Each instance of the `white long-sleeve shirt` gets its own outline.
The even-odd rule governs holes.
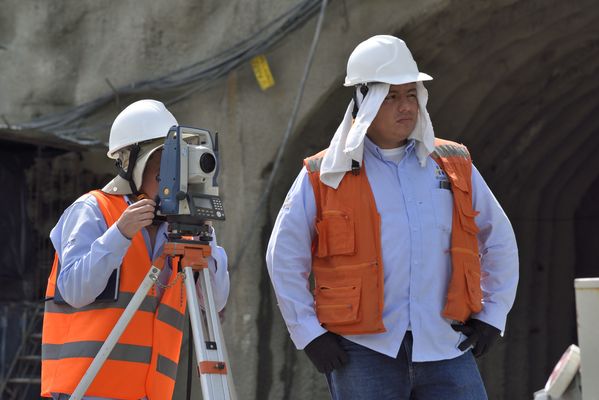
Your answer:
[[[448,283],[451,275],[450,240],[452,224],[453,196],[447,184],[447,176],[430,157],[424,168],[420,166],[414,150],[414,141],[408,142],[400,161],[395,162],[385,157],[384,152],[365,137],[364,162],[367,175],[381,219],[381,237],[384,274],[384,299],[383,322],[388,332],[377,334],[344,336],[349,340],[391,357],[396,357],[407,328],[414,334],[412,361],[431,361],[455,358],[463,353],[456,347],[465,338],[451,328],[451,321],[442,317]],[[315,235],[316,206],[312,187],[306,171],[303,167],[287,196],[276,220],[267,250],[266,261],[280,309],[292,339],[298,349],[302,349],[315,338],[327,331],[319,323],[315,312],[313,296],[309,289],[309,277],[311,269],[311,245]],[[481,259],[481,285],[483,292],[483,310],[473,317],[488,323],[503,331],[508,313],[514,301],[518,278],[518,257],[514,233],[508,219],[478,171],[472,167],[473,207],[481,213],[476,218]]]

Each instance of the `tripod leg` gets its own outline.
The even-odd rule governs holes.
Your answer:
[[[204,330],[202,322],[200,318],[200,310],[194,280],[192,267],[185,267],[184,270],[186,276],[185,283],[188,309],[190,321],[192,327],[193,341],[196,357],[198,361],[207,360],[208,357]],[[214,398],[212,391],[212,385],[208,381],[204,375],[200,375],[201,380],[202,396],[203,399],[210,400]]]
[[[106,360],[117,343],[119,339],[143,301],[152,285],[157,281],[160,270],[152,265],[146,276],[140,285],[132,298],[92,362],[70,398],[72,400],[80,400],[83,396]]]
[[[207,400],[236,400],[235,392],[231,378],[230,368],[226,356],[226,350],[214,301],[212,289],[210,282],[209,270],[205,268],[200,271],[199,277],[205,303],[206,325],[202,321],[193,274],[192,267],[184,267],[186,278],[185,282],[188,302],[189,312],[193,335],[194,346],[199,367],[203,398]]]
[[[225,380],[229,390],[230,400],[237,400],[236,390],[234,384],[224,337],[218,313],[216,307],[213,288],[211,282],[209,269],[206,268],[201,271],[201,279],[200,281],[203,293],[206,293],[205,297],[206,309],[210,311],[207,315],[208,324],[210,328],[215,341],[220,344],[217,349],[218,359],[224,361],[227,367],[227,372],[223,379]]]

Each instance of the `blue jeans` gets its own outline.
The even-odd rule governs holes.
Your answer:
[[[348,354],[348,363],[326,375],[332,400],[487,400],[486,392],[474,358],[470,351],[454,359],[426,362],[412,362],[412,336],[409,330],[405,336],[398,354],[395,359],[374,351],[341,337],[341,345]]]

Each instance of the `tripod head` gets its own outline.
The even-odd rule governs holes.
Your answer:
[[[176,216],[172,215],[165,218],[168,223],[168,228],[167,233],[169,242],[189,243],[206,244],[213,240],[212,233],[212,226],[206,221],[199,221],[196,219],[189,216]],[[189,237],[198,237],[198,239],[189,239]]]

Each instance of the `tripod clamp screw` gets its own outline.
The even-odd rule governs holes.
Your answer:
[[[155,267],[152,267],[151,271],[150,272],[149,277],[153,282],[157,282],[160,271],[161,270]]]

